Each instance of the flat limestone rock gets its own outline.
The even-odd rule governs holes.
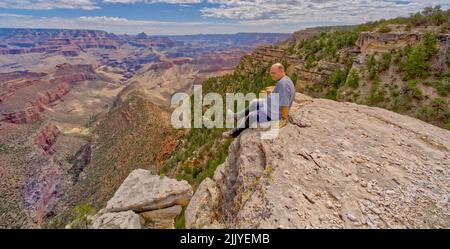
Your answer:
[[[174,219],[181,213],[182,209],[183,208],[179,205],[175,205],[167,208],[160,209],[139,213],[139,214],[144,220],[144,227],[148,228],[157,229],[171,229],[175,228],[174,225]]]
[[[175,205],[167,208],[153,210],[140,213],[138,214],[145,218],[151,219],[160,218],[170,218],[174,219],[175,218],[181,213],[182,209],[183,208],[179,205]]]
[[[93,222],[92,228],[95,229],[141,229],[140,217],[132,211],[125,211],[123,212],[111,213],[107,213],[103,214],[96,218]]]
[[[169,207],[175,205],[185,205],[190,199],[193,193],[192,188],[186,181],[178,181],[175,179],[153,175],[149,171],[142,169],[136,169],[127,177],[111,199],[107,203],[106,212],[117,212],[129,210],[137,212],[142,212]]]

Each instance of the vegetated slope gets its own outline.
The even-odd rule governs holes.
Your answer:
[[[449,12],[436,7],[429,8],[408,18],[399,18],[364,24],[354,28],[345,30],[325,32],[311,36],[301,40],[296,40],[274,47],[268,52],[277,51],[280,55],[272,56],[273,59],[285,59],[289,65],[294,77],[297,81],[297,89],[315,97],[323,97],[340,101],[349,101],[367,105],[380,107],[421,119],[438,126],[450,129],[450,111],[449,107],[450,93],[450,75],[449,71],[450,61],[449,49],[450,45],[450,35],[448,27],[448,20]]]

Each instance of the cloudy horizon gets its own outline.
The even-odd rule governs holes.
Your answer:
[[[379,0],[375,1],[363,0],[252,0],[243,1],[233,0],[19,0],[3,0],[0,4],[0,28],[50,28],[73,29],[89,29],[102,30],[118,34],[135,34],[144,32],[150,35],[213,34],[222,34],[244,32],[266,32],[289,33],[308,27],[320,26],[353,25],[381,19],[408,15],[419,11],[428,6],[441,5],[443,9],[449,9],[450,3],[446,0],[432,0],[428,1],[412,0]]]

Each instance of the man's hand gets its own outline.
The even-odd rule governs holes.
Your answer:
[[[279,128],[281,128],[285,126],[287,124],[288,120],[286,119],[281,119],[279,122]]]
[[[288,121],[289,111],[289,107],[287,106],[281,106],[280,111],[281,109],[281,119],[279,123],[279,128],[280,128],[284,127],[287,123]]]

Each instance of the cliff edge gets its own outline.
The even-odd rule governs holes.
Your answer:
[[[259,130],[247,130],[230,146],[228,158],[216,170],[212,179],[208,177],[200,184],[185,211],[186,228],[443,228],[450,228],[450,190],[449,186],[450,168],[450,132],[413,118],[375,107],[364,106],[352,103],[310,98],[298,93],[290,114],[290,122],[281,131],[278,138],[271,140],[261,140]]]

